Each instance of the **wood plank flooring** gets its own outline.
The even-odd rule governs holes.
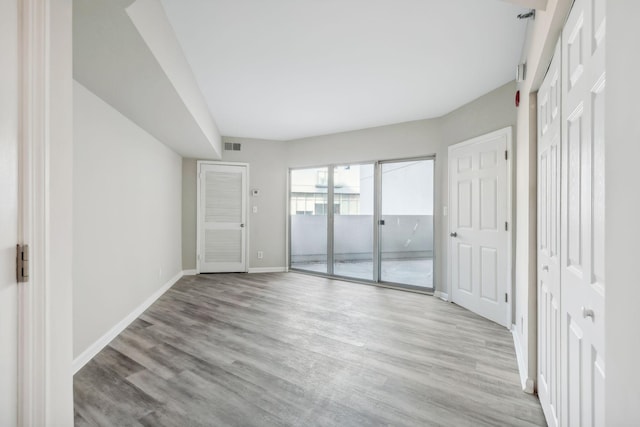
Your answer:
[[[191,276],[182,279],[74,376],[76,426],[409,426],[529,426],[546,424],[537,398],[521,392],[511,334],[507,330],[457,306],[429,296],[293,273],[231,274]]]

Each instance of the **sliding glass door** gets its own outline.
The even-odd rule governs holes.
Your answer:
[[[292,170],[290,177],[290,249],[291,257],[290,264],[291,268],[323,273],[328,273],[327,265],[328,253],[327,239],[328,223],[328,179],[329,167]]]
[[[374,280],[374,177],[374,164],[365,164],[363,165],[355,165],[337,166],[333,168],[333,198],[334,202],[333,235],[333,275],[368,280]]]
[[[382,282],[395,286],[428,290],[433,289],[434,225],[434,158],[414,160],[342,165],[331,165],[326,167],[290,170],[290,267],[293,269],[371,282]]]
[[[434,159],[394,162],[381,163],[381,191],[380,240],[380,281],[388,282],[423,288],[433,288],[434,220]]]

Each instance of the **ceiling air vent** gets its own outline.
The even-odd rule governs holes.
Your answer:
[[[239,143],[235,143],[225,142],[224,145],[224,150],[227,151],[241,151],[241,144]]]

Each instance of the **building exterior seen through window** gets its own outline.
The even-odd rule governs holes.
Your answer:
[[[434,159],[383,162],[379,168],[381,174],[379,187],[376,191],[374,164],[348,165],[292,170],[290,184],[290,264],[292,268],[359,279],[390,282],[428,288],[433,286],[433,265]],[[381,201],[379,216],[380,220],[378,252],[374,253],[374,195],[377,190]],[[333,205],[329,211],[328,201],[329,185],[333,183]],[[332,221],[328,221],[331,213]]]

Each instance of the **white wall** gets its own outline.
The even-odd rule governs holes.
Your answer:
[[[182,160],[179,156],[81,85],[74,82],[74,135],[73,153],[74,157],[73,204],[74,225],[73,236],[73,303],[74,358],[79,355],[171,279],[181,272],[181,242]]]
[[[605,274],[606,278],[605,316],[606,404],[606,426],[640,426],[640,342],[637,338],[640,321],[640,265],[638,261],[637,243],[640,239],[640,222],[637,217],[640,210],[640,193],[636,187],[640,179],[640,169],[637,164],[640,157],[640,109],[637,98],[640,93],[640,80],[637,75],[640,68],[640,52],[637,46],[640,35],[637,19],[640,14],[640,2],[608,0],[607,4],[606,67],[607,76],[605,148],[606,222],[605,226],[606,246]]]

